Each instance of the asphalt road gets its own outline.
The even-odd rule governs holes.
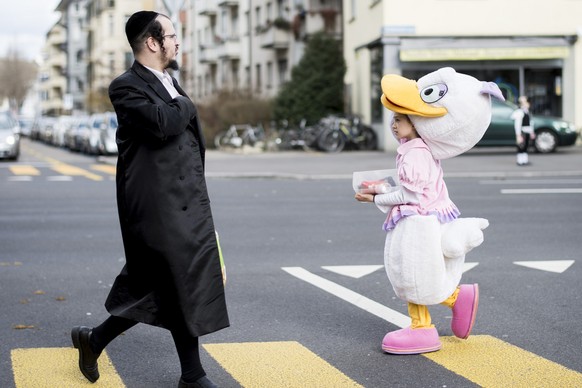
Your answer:
[[[580,221],[582,217],[582,167],[579,146],[553,155],[531,155],[532,167],[515,167],[513,153],[505,150],[477,150],[444,163],[450,195],[465,217],[484,217],[490,221],[484,244],[467,255],[467,263],[479,263],[464,274],[463,283],[480,283],[481,301],[473,336],[461,344],[455,342],[435,354],[436,359],[420,356],[392,356],[381,353],[380,343],[385,333],[399,326],[364,309],[362,299],[371,300],[397,313],[406,314],[406,305],[395,297],[382,268],[356,279],[321,267],[381,265],[384,235],[380,227],[384,217],[372,206],[354,202],[350,171],[391,168],[394,155],[379,153],[346,153],[330,155],[316,153],[248,154],[209,152],[207,165],[213,210],[227,265],[227,295],[232,327],[203,338],[203,345],[226,345],[227,354],[237,355],[235,344],[273,344],[284,351],[291,341],[299,344],[358,384],[368,387],[457,387],[484,385],[480,377],[494,365],[506,365],[508,369],[533,356],[527,376],[498,377],[496,386],[536,385],[537,377],[557,387],[582,378],[581,340],[579,323],[582,319]],[[97,325],[107,316],[102,304],[124,260],[116,212],[114,178],[95,159],[25,141],[20,162],[0,162],[0,387],[14,387],[16,376],[31,367],[15,367],[14,349],[70,348],[70,328],[76,324]],[[126,387],[175,387],[180,371],[169,332],[140,324],[112,343],[106,351]],[[217,361],[211,346],[201,352],[208,375],[221,387],[238,387],[246,377],[236,373],[238,360]],[[354,304],[283,270],[289,267],[298,268],[364,297]],[[264,376],[272,387],[289,385],[278,373],[294,360],[289,352],[289,358],[275,367],[250,365],[258,371],[245,386],[264,386]],[[450,338],[450,310],[436,305],[430,312],[442,337]],[[515,264],[559,260],[571,264],[560,273]],[[47,386],[60,386],[59,369],[76,371],[74,365],[60,365],[47,376]],[[40,175],[17,175],[13,166],[35,166]],[[467,352],[461,366],[454,366],[449,357],[462,349]],[[96,176],[73,170],[54,169],[58,162],[90,172]],[[319,371],[303,378],[309,387]],[[503,346],[510,346],[519,353],[506,352]],[[565,380],[566,372],[575,380]]]

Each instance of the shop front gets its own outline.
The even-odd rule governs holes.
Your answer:
[[[559,37],[500,37],[490,38],[486,37],[464,38],[418,37],[390,37],[382,40],[383,72],[400,72],[405,78],[416,79],[441,67],[450,66],[460,72],[468,74],[485,81],[493,81],[499,85],[507,101],[515,103],[521,94],[530,97],[532,113],[547,116],[563,117],[565,112],[573,112],[575,90],[571,90],[565,99],[565,86],[574,84],[575,73],[573,63],[573,48],[578,36],[561,36]],[[387,124],[387,116],[383,115],[384,128]],[[378,113],[372,112],[372,117],[378,119]],[[372,91],[379,86],[371,85]]]

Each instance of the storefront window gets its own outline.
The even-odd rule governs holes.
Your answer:
[[[562,69],[557,67],[547,67],[533,68],[525,66],[512,66],[506,69],[500,68],[491,69],[483,68],[465,68],[452,66],[458,71],[472,76],[480,80],[487,81],[493,81],[499,86],[506,100],[517,105],[517,99],[522,93],[529,97],[532,113],[540,115],[562,117]],[[403,76],[407,78],[416,80],[442,66],[435,66],[435,69],[427,70],[417,70],[409,69],[403,71]],[[523,79],[523,85],[520,84],[520,79]]]
[[[371,101],[371,118],[373,123],[382,123],[382,110],[383,108],[380,99],[382,93],[381,88],[381,81],[383,69],[383,50],[381,46],[370,48],[371,85],[370,89]]]

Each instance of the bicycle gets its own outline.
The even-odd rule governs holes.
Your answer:
[[[317,140],[321,131],[321,126],[306,126],[306,119],[302,119],[297,127],[289,127],[288,120],[283,120],[277,130],[278,136],[275,141],[279,149],[284,150],[297,149],[310,150],[316,147]]]
[[[328,116],[320,121],[324,128],[318,138],[317,144],[320,149],[327,152],[341,152],[348,144],[360,150],[375,150],[377,147],[377,136],[372,128],[362,124],[358,117],[347,118],[334,116]]]
[[[217,149],[234,148],[240,148],[244,146],[249,146],[254,147],[265,141],[265,132],[261,125],[256,126],[252,126],[248,124],[242,124],[236,125],[232,124],[228,129],[217,134],[214,139],[214,144]]]

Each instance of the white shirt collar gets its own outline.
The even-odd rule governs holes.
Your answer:
[[[162,72],[144,65],[144,67],[152,72],[160,81],[166,89],[172,98],[174,98],[181,94],[179,94],[179,93],[174,86],[172,78],[166,70]]]

